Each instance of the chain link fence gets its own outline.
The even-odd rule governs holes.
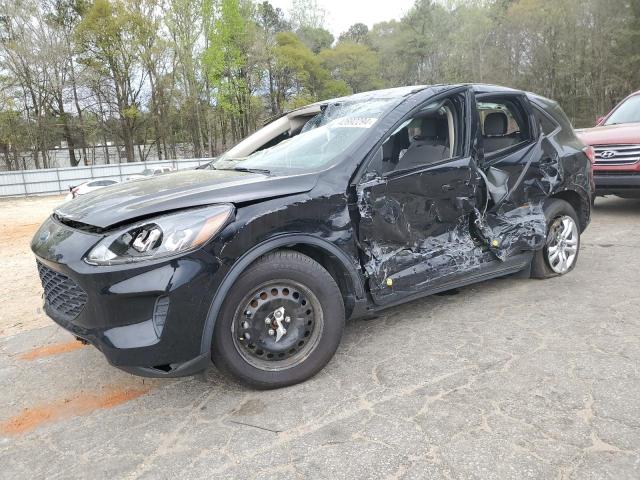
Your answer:
[[[163,161],[152,161],[129,163],[124,163],[33,170],[9,171],[0,172],[0,197],[6,197],[61,194],[69,191],[69,188],[94,179],[112,179],[122,182],[132,175],[140,174],[146,169],[154,169],[168,166],[175,170],[193,169],[211,161],[211,158],[203,158],[199,159],[186,159]]]

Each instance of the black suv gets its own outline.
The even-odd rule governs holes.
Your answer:
[[[301,382],[321,370],[337,350],[346,318],[369,316],[385,308],[426,295],[499,276],[518,273],[538,278],[566,274],[576,265],[581,233],[589,222],[593,184],[590,161],[564,113],[554,101],[529,93],[488,85],[444,85],[383,90],[313,104],[284,115],[235,146],[206,169],[180,172],[100,189],[61,206],[41,227],[31,242],[44,288],[46,313],[61,326],[100,349],[113,365],[139,375],[169,377],[191,374],[206,368],[211,358],[220,369],[255,387],[272,388]]]

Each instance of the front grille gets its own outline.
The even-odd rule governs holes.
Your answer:
[[[46,304],[53,312],[61,314],[69,320],[75,318],[81,311],[87,301],[87,295],[78,284],[65,275],[57,272],[47,267],[38,261],[37,264],[38,270],[44,291],[44,296]]]
[[[632,165],[640,161],[640,144],[618,144],[616,145],[595,145],[594,147],[596,160],[595,161],[595,165],[602,166],[615,166]]]
[[[617,177],[629,177],[640,176],[640,172],[633,172],[622,170],[618,171],[597,171],[593,174],[598,177],[606,176]]]

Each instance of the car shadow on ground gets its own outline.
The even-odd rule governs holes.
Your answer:
[[[8,400],[10,404],[0,419],[0,437],[28,434],[56,423],[79,417],[89,417],[98,411],[108,410],[143,397],[166,396],[179,385],[191,385],[180,393],[180,403],[189,403],[205,393],[234,393],[240,397],[258,392],[222,375],[212,363],[205,372],[183,379],[150,379],[131,375],[111,366],[96,348],[78,343],[72,336],[56,325],[24,332],[0,341],[2,347],[3,379],[5,386],[13,385]],[[422,316],[432,311],[434,321],[439,316],[452,317],[459,303],[471,301],[479,291],[471,286],[417,300],[386,310],[374,318],[347,321],[343,340],[334,361],[326,371],[339,376],[349,369],[349,362],[366,363],[366,357],[360,349],[364,340],[372,338],[382,339],[392,330],[398,330],[400,334],[414,337],[426,334],[427,325],[415,326],[405,320]],[[323,372],[309,381],[307,387],[295,386],[288,389],[317,388],[322,382]],[[272,395],[279,395],[275,390]]]
[[[605,197],[597,197],[594,206],[594,211],[599,214],[614,215],[640,214],[640,199],[629,199],[612,196]]]
[[[125,373],[108,364],[105,358],[93,347],[83,347],[56,325],[21,333],[0,342],[3,352],[3,383],[13,385],[10,402],[14,408],[8,408],[2,417],[5,427],[14,432],[35,430],[43,425],[78,416],[89,416],[96,410],[108,409],[144,396],[166,395],[163,390],[173,391],[177,384],[184,385],[185,379],[146,379]],[[482,298],[490,292],[508,295],[509,288],[517,292],[530,289],[535,282],[508,277],[504,277],[417,300],[385,310],[375,317],[347,322],[345,333],[334,362],[309,385],[317,383],[323,375],[337,376],[337,381],[343,385],[349,377],[349,362],[368,363],[367,353],[361,348],[374,339],[396,343],[395,336],[412,338],[429,337],[431,328],[440,329],[442,320],[455,317],[458,310],[472,303],[483,303]],[[252,395],[253,390],[225,377],[212,364],[206,371],[185,381],[194,387],[186,390],[194,395],[181,399],[187,403],[207,391],[234,392],[239,395]],[[594,213],[601,222],[603,213],[608,218],[640,213],[640,200],[609,197],[596,199]],[[411,319],[422,319],[417,326]],[[365,350],[376,350],[368,345]],[[379,352],[371,352],[374,358]]]
[[[283,478],[297,473],[304,478],[353,478],[390,477],[404,469],[420,476],[470,478],[495,470],[495,478],[554,478],[569,470],[568,478],[638,478],[638,360],[639,356],[636,287],[639,273],[637,201],[609,198],[597,200],[592,224],[586,232],[580,261],[572,275],[543,281],[507,278],[479,283],[459,290],[459,294],[427,297],[384,311],[376,319],[348,321],[343,341],[333,359],[319,375],[300,385],[272,391],[254,391],[227,379],[211,366],[204,375],[176,380],[148,380],[112,368],[97,349],[73,345],[71,336],[53,325],[0,339],[0,463],[6,476],[13,478],[176,478],[252,478],[259,463],[265,478]]]

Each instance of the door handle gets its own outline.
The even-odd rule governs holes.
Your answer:
[[[442,184],[441,190],[445,192],[454,190],[455,187],[449,184],[444,184],[443,186]]]

